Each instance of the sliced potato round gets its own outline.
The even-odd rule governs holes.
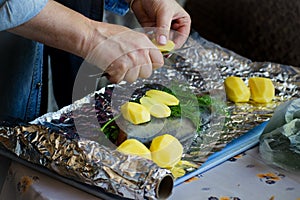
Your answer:
[[[159,44],[156,40],[152,40],[152,41],[157,48],[162,52],[168,52],[172,51],[175,47],[175,43],[171,40],[168,40],[166,44],[164,45]]]
[[[121,106],[121,112],[124,118],[134,124],[141,124],[150,121],[151,117],[151,116],[147,108],[142,105],[138,103],[132,102],[127,102]]]
[[[238,103],[239,102],[248,102],[250,98],[250,90],[246,85],[242,79],[240,77],[230,76],[231,77],[227,77],[224,82],[226,94],[227,97],[230,101]]]
[[[165,135],[158,136],[154,138],[151,144],[150,148],[152,159],[157,165],[163,168],[171,168],[175,166],[181,159],[183,152],[183,147],[182,145],[177,138],[169,134],[163,134]]]
[[[179,104],[179,100],[173,95],[163,91],[153,89],[146,91],[146,96],[150,97],[156,100],[157,101],[169,106],[174,106]]]
[[[249,78],[249,85],[251,93],[251,97],[255,102],[260,103],[267,103],[272,101],[275,96],[275,89],[271,79],[267,78],[259,77],[253,77]]]
[[[143,96],[140,100],[141,105],[145,106],[152,116],[156,117],[157,118],[162,118],[169,117],[171,114],[171,109],[166,105],[158,101],[157,101],[153,98],[145,96]]]
[[[149,149],[142,143],[139,141],[135,139],[126,139],[117,149],[117,150],[125,154],[134,155],[140,156],[151,160],[151,153]]]

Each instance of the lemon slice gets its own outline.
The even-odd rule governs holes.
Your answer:
[[[151,117],[149,112],[146,107],[138,103],[132,102],[127,102],[121,106],[121,112],[124,118],[132,123],[136,125],[150,121]]]
[[[117,149],[117,150],[125,154],[134,155],[140,156],[144,158],[152,160],[151,159],[151,153],[149,149],[142,143],[139,141],[135,139],[126,139]]]
[[[163,168],[171,168],[175,166],[181,159],[183,152],[183,148],[181,144],[178,139],[173,136],[169,134],[163,134],[165,135],[158,136],[154,138],[151,144],[150,148],[152,159],[157,165]]]
[[[153,40],[152,41],[157,48],[162,52],[165,53],[163,52],[168,52],[172,51],[175,47],[175,43],[171,40],[168,40],[166,44],[164,45],[159,44],[155,39]]]
[[[169,117],[171,114],[171,110],[168,106],[164,104],[159,102],[152,98],[150,97],[144,96],[140,99],[140,103],[147,108],[151,115],[157,118],[162,118]]]

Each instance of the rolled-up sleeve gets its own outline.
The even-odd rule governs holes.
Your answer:
[[[48,1],[49,0],[0,0],[0,31],[6,30],[17,26],[22,24],[26,22],[38,14],[44,7]]]

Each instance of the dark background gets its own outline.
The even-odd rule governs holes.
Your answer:
[[[186,0],[184,7],[192,17],[192,27],[204,38],[254,61],[268,61],[300,67],[300,0]]]

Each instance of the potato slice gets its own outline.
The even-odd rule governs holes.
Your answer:
[[[169,117],[171,114],[171,109],[166,105],[158,101],[157,101],[153,98],[145,96],[143,96],[140,100],[141,105],[145,106],[152,116],[156,117],[157,118],[162,118]]]
[[[149,149],[142,143],[139,141],[135,139],[126,139],[117,149],[117,150],[125,154],[141,156],[142,157],[151,160],[151,153]]]
[[[150,90],[148,90],[145,95],[154,99],[157,101],[169,106],[174,106],[179,104],[179,100],[173,95],[163,91],[152,89]]]
[[[271,79],[267,78],[259,77],[253,77],[249,78],[249,85],[251,93],[251,96],[252,100],[258,103],[267,103],[272,101],[275,96],[275,89]]]
[[[142,105],[138,103],[132,102],[127,102],[121,106],[121,112],[124,118],[134,124],[141,124],[150,121],[151,118],[150,113],[147,109],[147,108]]]
[[[151,144],[150,148],[152,159],[157,165],[163,168],[169,168],[169,169],[175,166],[181,159],[183,153],[183,149],[182,145],[177,138],[169,134],[163,134],[165,135],[158,136],[154,138]]]
[[[226,95],[229,100],[233,102],[248,102],[250,98],[250,89],[249,89],[241,78],[233,76],[229,77],[227,77],[224,82],[225,87]]]
[[[175,43],[171,40],[168,40],[166,44],[164,45],[159,44],[155,39],[153,40],[152,41],[157,48],[162,52],[165,53],[163,52],[168,52],[172,51],[175,47]]]

